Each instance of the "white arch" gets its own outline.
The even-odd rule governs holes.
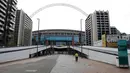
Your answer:
[[[74,9],[80,12],[87,17],[89,15],[81,9],[75,6],[69,4],[63,3],[52,3],[54,4],[49,4],[45,6],[40,8],[30,15],[31,18],[41,11],[47,8],[57,6],[66,6]]]

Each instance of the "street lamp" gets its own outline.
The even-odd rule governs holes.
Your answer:
[[[82,20],[84,19],[80,19],[80,30],[81,28],[80,36],[80,40],[81,52],[82,54]]]
[[[37,47],[37,58],[38,56],[38,50],[39,38],[39,32],[40,20],[41,19],[37,18],[38,22],[38,36]]]

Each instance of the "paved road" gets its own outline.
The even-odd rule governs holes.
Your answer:
[[[6,64],[0,65],[0,73],[130,73],[130,69],[122,69],[118,68],[115,66],[108,64],[107,64],[100,62],[90,60],[82,58],[81,59],[80,57],[78,62],[75,62],[74,56],[66,55],[52,55],[48,56],[42,57],[30,59],[14,62]]]
[[[43,57],[37,59],[37,58],[29,60],[27,60],[23,61],[10,64],[4,65],[0,67],[0,73],[50,73],[53,67],[55,66],[57,58],[58,58],[58,55],[53,55],[55,56],[49,56],[45,57],[41,58]]]
[[[75,62],[74,56],[64,55],[60,55],[57,60],[57,64],[55,66],[52,70],[51,73],[130,73],[130,69],[124,69],[118,68],[115,66],[108,64],[103,63],[101,62],[90,60],[83,58],[79,58],[79,61],[77,62]]]

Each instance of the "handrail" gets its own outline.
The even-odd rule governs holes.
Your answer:
[[[33,47],[25,48],[21,49],[11,50],[4,51],[0,51],[0,54],[12,52],[14,52],[26,50],[37,48],[37,46]],[[39,46],[42,47],[44,46]]]
[[[118,56],[118,54],[119,53],[110,51],[104,50],[99,49],[101,50],[98,49],[93,49],[82,47],[82,49],[86,49],[98,52],[104,53],[112,55]],[[80,48],[79,46],[78,48]]]

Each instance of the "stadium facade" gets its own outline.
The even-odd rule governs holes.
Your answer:
[[[80,45],[80,42],[82,42],[82,45],[85,45],[85,33],[83,30],[81,34],[81,31],[77,30],[62,29],[49,29],[47,30],[39,30],[39,32],[38,31],[33,31],[32,34],[32,45],[36,45],[38,43],[40,45],[73,45],[71,44],[76,45]],[[38,33],[39,33],[39,37],[38,38]],[[81,40],[83,41],[80,41]]]

